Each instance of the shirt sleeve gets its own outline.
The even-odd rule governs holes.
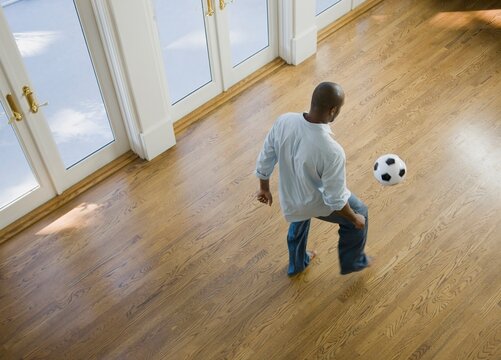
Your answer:
[[[262,149],[257,159],[255,175],[260,179],[265,180],[269,179],[273,171],[274,167],[277,162],[277,157],[274,146],[275,126],[273,126],[266,136]]]
[[[346,204],[351,194],[347,188],[346,183],[345,160],[344,156],[337,156],[334,158],[328,159],[324,165],[324,170],[321,178],[323,186],[323,198],[326,205],[333,211],[341,210]]]

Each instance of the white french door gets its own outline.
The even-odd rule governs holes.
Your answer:
[[[321,29],[329,25],[336,20],[347,13],[351,11],[352,7],[352,0],[316,0],[316,20],[318,29]]]
[[[2,132],[12,128],[18,140],[18,147],[23,150],[25,161],[19,160],[9,165],[19,171],[24,165],[26,175],[29,168],[38,186],[34,183],[29,195],[40,194],[40,199],[45,199],[63,191],[127,151],[129,145],[110,76],[91,3],[85,0],[0,0],[0,63],[2,70],[2,104],[5,119],[12,117],[14,110],[6,98],[9,93],[14,100],[22,119],[7,127],[3,124]],[[22,206],[21,200],[27,198],[26,193],[0,205],[1,216],[0,228],[34,208]],[[6,196],[13,186],[2,180],[0,186],[0,196]],[[10,163],[11,152],[0,154],[2,166]]]
[[[278,56],[277,13],[276,0],[237,0],[230,2],[219,0],[187,0],[180,2],[165,0],[153,0],[154,9],[174,120],[178,119],[222,92],[271,61]]]

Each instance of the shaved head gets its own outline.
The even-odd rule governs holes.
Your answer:
[[[312,96],[309,116],[313,122],[328,123],[333,121],[338,115],[342,106],[343,106],[345,97],[344,91],[340,85],[332,82],[321,82],[315,89]]]
[[[340,85],[332,82],[321,82],[315,89],[312,96],[311,107],[314,111],[323,112],[330,111],[332,108],[342,106],[344,102],[344,92]]]

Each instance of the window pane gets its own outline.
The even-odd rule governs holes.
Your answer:
[[[34,189],[38,188],[38,184],[17,138],[16,134],[13,129],[8,123],[8,117],[1,102],[0,105],[0,152],[1,156],[0,167],[0,209],[3,208]]]
[[[64,163],[67,169],[113,141],[114,138],[86,44],[74,4],[69,0],[19,0],[4,3],[3,10],[22,56],[34,89],[38,101],[48,101],[50,106],[42,108]]]
[[[172,105],[212,81],[212,76],[210,67],[208,47],[205,25],[205,16],[201,0],[185,0],[181,1],[163,0],[154,0],[155,12],[167,80]]]
[[[269,46],[268,6],[268,0],[243,0],[228,4],[226,8],[229,13],[230,41],[233,68],[252,56]]]
[[[320,14],[334,5],[341,1],[342,0],[316,0],[316,15],[318,15]]]

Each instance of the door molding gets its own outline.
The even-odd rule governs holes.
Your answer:
[[[154,26],[154,14],[150,0],[94,0],[95,4],[101,3],[105,16],[103,20],[111,27],[107,30],[114,34],[109,37],[107,46],[113,49],[116,58],[114,62],[113,71],[117,80],[117,90],[125,94],[122,105],[127,115],[124,119],[129,130],[131,142],[141,157],[150,160],[176,144],[175,140],[166,81],[160,50],[158,44],[158,34]],[[131,22],[138,26],[131,27]]]
[[[140,132],[138,128],[138,121],[131,93],[128,86],[128,81],[119,47],[119,43],[114,30],[114,20],[110,12],[108,4],[106,0],[92,0],[91,3],[95,12],[98,27],[104,46],[107,60],[110,65],[110,72],[118,98],[120,109],[132,151],[142,158],[145,158],[145,152],[140,137]]]
[[[279,22],[278,30],[279,56],[286,61],[287,64],[292,64],[293,60],[292,55],[291,45],[293,29],[293,3],[289,0],[279,0],[278,7],[278,24]]]
[[[289,64],[297,65],[316,53],[317,49],[317,27],[315,19],[315,1],[293,0],[279,0],[278,13],[280,22],[279,27],[279,55]]]

